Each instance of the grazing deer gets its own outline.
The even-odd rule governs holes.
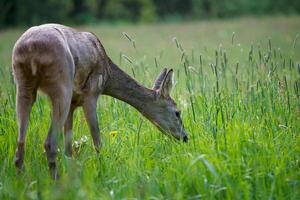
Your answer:
[[[179,111],[169,94],[172,87],[172,82],[173,70],[163,69],[155,82],[153,89],[149,89],[141,85],[136,81],[124,72],[115,64],[111,60],[106,54],[105,50],[101,43],[94,34],[87,32],[79,32],[69,27],[56,24],[47,24],[39,26],[33,27],[28,30],[19,38],[14,47],[12,55],[12,64],[14,77],[16,84],[16,110],[18,122],[18,135],[17,148],[15,158],[15,164],[17,169],[21,169],[23,164],[24,150],[26,131],[32,106],[36,99],[37,89],[39,89],[48,95],[52,104],[52,117],[51,124],[44,146],[46,153],[51,176],[56,180],[57,174],[56,164],[57,144],[58,135],[64,125],[65,147],[65,154],[72,157],[72,131],[73,115],[74,111],[77,107],[82,106],[91,134],[95,148],[98,152],[100,147],[100,139],[98,123],[96,112],[97,100],[100,94],[108,95],[123,101],[134,107],[155,125],[159,130],[168,135],[174,136],[177,139],[187,142],[188,138],[183,126]]]

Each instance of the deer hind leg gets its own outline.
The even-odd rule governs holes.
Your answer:
[[[88,124],[95,148],[98,153],[99,153],[100,149],[100,145],[101,145],[100,141],[99,128],[96,111],[97,103],[97,97],[93,96],[89,97],[86,97],[84,100],[83,105],[83,109],[85,116],[86,120]]]
[[[15,165],[18,170],[22,170],[21,169],[23,165],[24,153],[25,138],[29,120],[29,118],[32,106],[35,101],[36,97],[37,90],[35,84],[33,83],[34,82],[30,83],[26,82],[28,83],[18,83],[17,87],[16,108],[17,117],[18,123],[18,133],[17,148],[14,161]]]
[[[52,85],[50,90],[46,91],[46,92],[49,96],[51,100],[52,106],[52,117],[51,126],[49,130],[47,138],[44,144],[44,146],[46,153],[49,167],[50,173],[53,179],[57,179],[56,157],[57,151],[57,144],[59,135],[66,120],[70,107],[72,95],[72,86],[69,82],[69,84],[60,84]]]
[[[69,157],[72,157],[72,139],[73,131],[72,133],[73,119],[73,114],[75,110],[78,107],[75,105],[71,104],[71,106],[68,114],[67,119],[64,125],[64,135],[65,155]]]

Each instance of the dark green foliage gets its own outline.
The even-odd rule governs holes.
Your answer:
[[[147,22],[161,20],[168,20],[173,18],[180,19],[194,19],[230,17],[244,15],[284,14],[296,14],[300,12],[300,0],[208,0],[144,0],[42,0],[0,0],[0,6],[1,10],[0,17],[0,28],[3,27],[19,25],[31,25],[49,22],[58,22],[87,23],[100,20],[111,21]]]
[[[62,22],[67,19],[68,13],[67,11],[73,6],[73,2],[70,0],[65,0],[61,1],[57,0],[47,0],[43,1],[37,0],[1,0],[0,3],[1,12],[0,17],[0,26],[19,25],[29,25],[47,22]]]
[[[112,20],[125,20],[134,22],[141,21],[150,21],[154,20],[156,15],[154,5],[152,1],[150,0],[109,0],[111,1],[107,1],[106,5],[105,5],[103,18],[109,19]]]

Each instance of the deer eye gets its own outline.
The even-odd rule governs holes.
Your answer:
[[[177,118],[180,118],[180,111],[175,111],[175,114]]]

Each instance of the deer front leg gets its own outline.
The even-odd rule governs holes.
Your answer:
[[[98,123],[96,110],[97,104],[97,97],[93,96],[89,97],[86,97],[84,100],[83,105],[83,109],[90,131],[96,151],[97,151],[98,154],[100,150],[100,138],[99,127]]]

